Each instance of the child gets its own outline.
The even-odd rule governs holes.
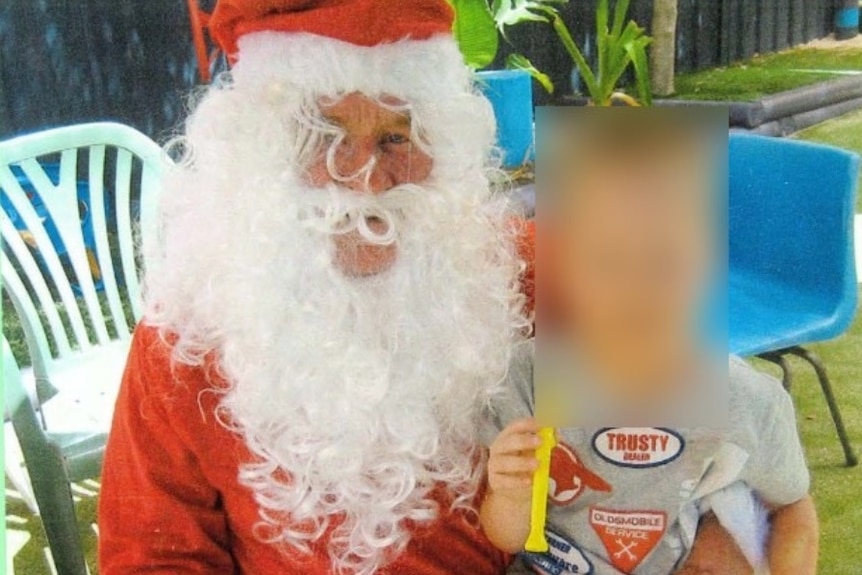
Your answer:
[[[507,553],[519,553],[510,572],[669,575],[677,571],[690,553],[700,518],[711,511],[734,538],[753,566],[776,575],[816,573],[817,519],[808,493],[809,479],[789,397],[777,382],[732,357],[728,367],[718,371],[693,328],[714,266],[714,199],[709,182],[716,171],[716,132],[705,133],[703,123],[684,121],[667,110],[579,110],[576,125],[563,115],[576,110],[553,110],[556,130],[539,167],[540,193],[553,209],[539,213],[538,296],[539,351],[544,362],[552,356],[563,388],[580,401],[567,402],[583,426],[557,429],[558,444],[552,454],[546,534],[551,549],[546,553],[523,553],[530,526],[531,488],[538,445],[530,349],[510,370],[508,387],[493,406],[496,437],[490,445],[487,494],[481,508],[481,523],[490,540]],[[725,404],[712,401],[717,390],[724,394]],[[544,306],[553,300],[553,316]]]

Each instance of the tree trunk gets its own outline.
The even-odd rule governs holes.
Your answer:
[[[678,4],[677,0],[654,0],[651,27],[651,34],[653,39],[650,50],[650,71],[653,94],[657,96],[667,96],[673,94],[675,90],[674,82],[675,66],[675,38]]]

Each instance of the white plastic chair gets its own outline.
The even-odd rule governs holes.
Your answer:
[[[18,490],[39,507],[58,573],[86,573],[79,545],[75,545],[75,517],[67,517],[70,506],[58,503],[57,493],[65,493],[61,484],[99,475],[103,451],[134,325],[141,315],[138,245],[140,236],[153,233],[160,176],[166,160],[160,147],[133,128],[114,123],[93,123],[47,130],[0,142],[0,186],[3,208],[0,212],[3,244],[1,268],[4,293],[11,299],[26,339],[32,367],[20,370],[22,386],[30,400],[13,412],[7,408],[7,475]],[[9,460],[19,446],[9,443],[23,427],[15,418],[24,411],[37,415],[44,432],[41,447],[35,449],[33,437],[17,437],[33,487],[27,486],[20,459]],[[59,455],[61,466],[51,460],[51,452]],[[64,470],[65,477],[58,477],[57,468]],[[4,324],[4,339],[11,338]]]

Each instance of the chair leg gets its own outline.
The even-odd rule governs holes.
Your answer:
[[[789,393],[792,383],[792,372],[784,350],[777,350],[763,353],[757,356],[776,365],[782,370],[782,385]]]
[[[41,519],[58,574],[67,575],[88,575],[81,538],[76,519],[72,492],[62,455],[54,446],[44,446],[48,448],[39,450],[38,463],[27,461],[28,467],[31,471],[32,487],[39,507]]]
[[[817,376],[824,395],[844,453],[847,466],[850,467],[857,465],[858,459],[851,446],[847,432],[843,422],[839,408],[834,396],[829,378],[822,362],[818,356],[813,352],[805,348],[798,346],[787,348],[786,352],[796,356],[804,360],[812,366]]]
[[[4,457],[5,471],[6,475],[13,487],[17,490],[30,512],[35,515],[38,515],[38,506],[33,493],[29,476],[23,461],[23,454],[11,423],[6,423],[4,431]]]

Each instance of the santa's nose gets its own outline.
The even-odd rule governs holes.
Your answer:
[[[378,194],[386,191],[395,186],[393,179],[378,165],[378,157],[379,149],[375,138],[361,138],[342,142],[335,151],[331,168],[333,178],[346,187],[357,192]]]

